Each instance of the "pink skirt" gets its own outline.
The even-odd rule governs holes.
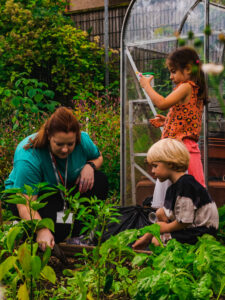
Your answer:
[[[201,160],[201,155],[198,144],[194,141],[186,138],[181,141],[184,143],[190,154],[190,160],[188,170],[188,174],[192,175],[199,183],[205,187],[206,187],[205,182],[203,168]]]

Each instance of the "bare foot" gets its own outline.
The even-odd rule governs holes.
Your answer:
[[[146,234],[137,240],[132,246],[133,249],[136,250],[145,250],[147,247],[151,242],[153,235],[149,233],[146,233]]]

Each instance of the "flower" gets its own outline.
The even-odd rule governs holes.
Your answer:
[[[207,74],[212,75],[218,75],[224,70],[224,66],[222,65],[217,65],[213,63],[209,63],[207,64],[203,64],[202,67],[202,71]]]
[[[220,33],[218,36],[219,41],[224,43],[225,41],[225,34],[224,33]]]

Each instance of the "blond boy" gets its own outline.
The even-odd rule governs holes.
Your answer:
[[[201,184],[196,181],[192,175],[185,174],[189,163],[189,152],[183,143],[173,139],[167,138],[159,141],[152,146],[149,150],[147,156],[148,163],[151,164],[153,174],[162,182],[168,179],[172,180],[172,184],[167,190],[163,207],[156,211],[157,222],[160,226],[161,239],[165,245],[170,239],[174,238],[182,243],[195,244],[200,236],[206,233],[216,236],[219,221],[218,212],[215,202],[211,198],[207,191]],[[151,242],[158,246],[158,242],[151,234],[147,233],[136,241],[132,247],[135,249],[145,249]]]

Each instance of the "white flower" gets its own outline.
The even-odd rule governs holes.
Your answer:
[[[224,67],[223,65],[217,65],[213,63],[209,63],[207,64],[203,64],[202,67],[202,71],[207,74],[212,75],[217,75],[221,73],[223,71]]]

